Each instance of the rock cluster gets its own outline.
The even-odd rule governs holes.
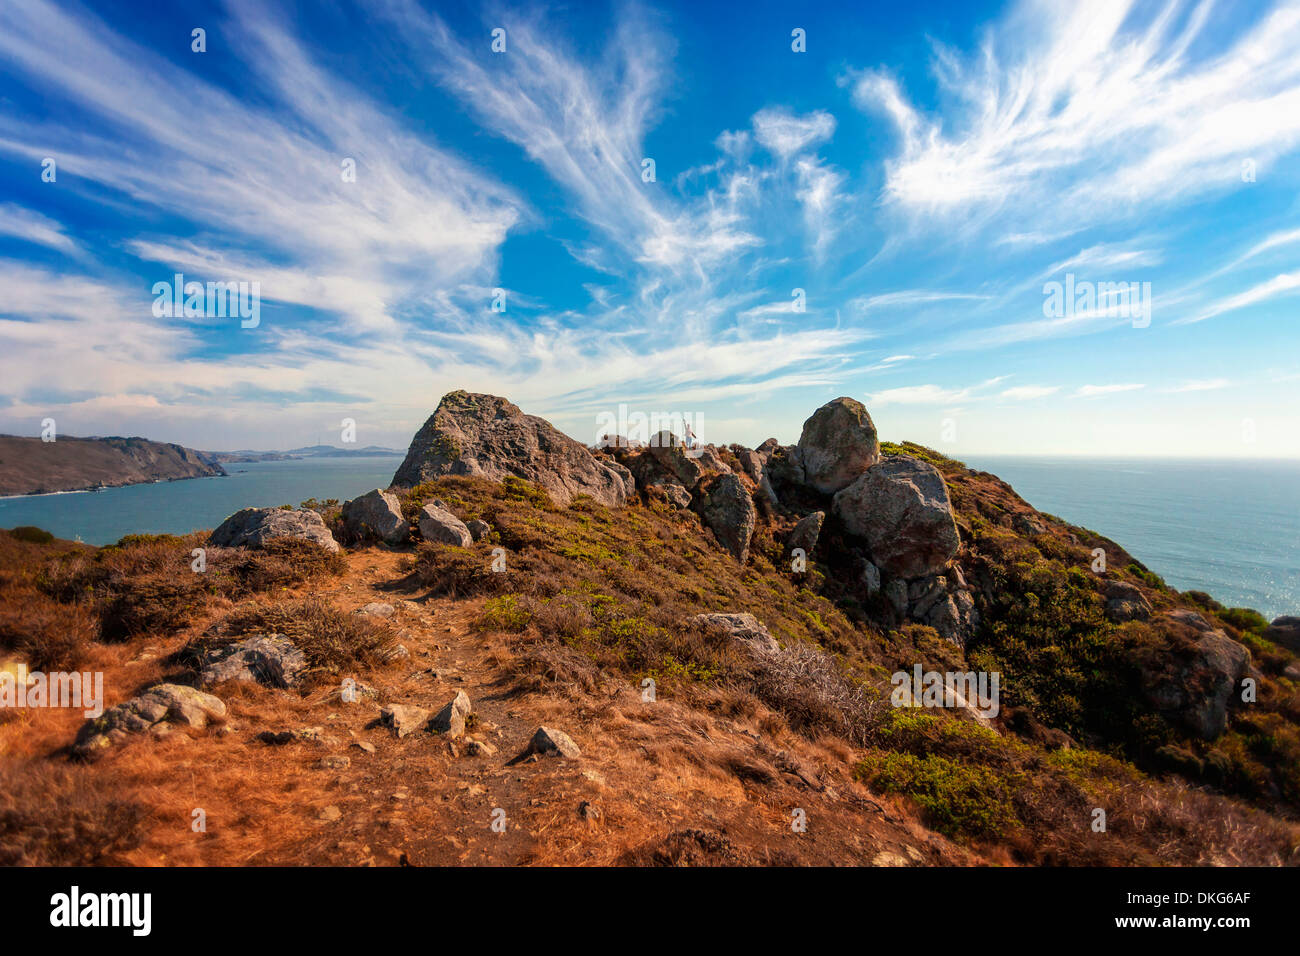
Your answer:
[[[98,717],[87,721],[80,729],[73,746],[73,752],[79,756],[90,757],[103,752],[133,735],[149,733],[157,737],[167,736],[177,725],[202,729],[211,721],[224,720],[226,713],[225,704],[218,698],[187,686],[165,683],[154,686],[138,696],[107,710]]]

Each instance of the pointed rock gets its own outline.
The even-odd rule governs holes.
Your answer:
[[[515,405],[499,396],[455,391],[444,395],[437,409],[413,439],[408,455],[393,477],[393,486],[410,487],[443,475],[478,476],[498,481],[512,475],[538,485],[558,504],[568,506],[577,495],[587,495],[610,508],[624,504],[628,496],[628,476],[595,456],[583,445],[565,435],[543,419],[525,414]]]

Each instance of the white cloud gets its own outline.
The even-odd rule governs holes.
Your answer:
[[[1172,325],[1182,325],[1200,322],[1219,315],[1295,292],[1300,286],[1300,271],[1278,275],[1269,280],[1259,283],[1240,293],[1219,299],[1195,315],[1175,321]]]
[[[1215,378],[1213,379],[1190,380],[1177,385],[1163,390],[1170,393],[1199,392],[1222,389],[1230,386],[1231,382],[1225,378]]]
[[[825,111],[817,110],[801,116],[783,108],[766,108],[756,113],[752,118],[755,139],[758,143],[781,159],[785,160],[831,138],[836,126],[835,118]]]
[[[944,210],[965,217],[998,208],[1003,229],[1017,216],[1033,224],[1015,231],[1053,232],[1115,217],[1117,210],[1180,201],[1207,191],[1239,188],[1243,156],[1265,167],[1300,143],[1300,7],[1286,3],[1231,40],[1221,53],[1195,60],[1190,52],[1234,24],[1235,10],[1173,3],[1150,9],[1130,0],[1101,0],[1086,4],[1023,3],[993,29],[979,54],[966,59],[943,47],[936,48],[935,71],[947,109],[941,122],[911,105],[893,77],[877,69],[850,76],[856,103],[889,116],[899,133],[901,149],[886,165],[885,198],[917,216]]]
[[[1086,384],[1079,387],[1074,394],[1077,397],[1088,398],[1132,391],[1144,388],[1145,384],[1120,384],[1098,385]]]
[[[11,203],[0,205],[0,236],[10,236],[29,242],[50,247],[66,253],[73,253],[76,249],[76,245],[66,233],[62,224],[39,213]]]
[[[1044,386],[1030,385],[1009,388],[1001,392],[1001,397],[1013,400],[1030,400],[1045,397],[1056,393],[1060,390],[1060,386]]]

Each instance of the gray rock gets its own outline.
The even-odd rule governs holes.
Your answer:
[[[424,540],[462,547],[472,546],[473,538],[467,526],[454,515],[433,503],[428,503],[421,510],[418,522],[419,533]]]
[[[807,557],[811,557],[816,548],[825,517],[825,512],[817,511],[807,515],[799,521],[788,537],[786,544],[788,553],[792,553],[796,549],[802,549]]]
[[[737,454],[742,469],[749,478],[756,483],[761,483],[764,459],[758,452],[748,449],[741,449]]]
[[[374,539],[395,545],[405,543],[410,537],[409,525],[403,517],[398,497],[393,493],[375,489],[344,504],[342,511],[342,518],[345,526],[352,535],[361,540]]]
[[[1300,617],[1294,616],[1282,616],[1273,620],[1263,636],[1270,641],[1295,653],[1300,654]]]
[[[478,541],[482,540],[492,533],[492,527],[484,520],[476,518],[466,522],[466,527],[474,541]]]
[[[653,485],[665,486],[675,484],[687,489],[693,489],[705,475],[705,468],[696,454],[688,455],[686,449],[671,431],[662,431],[653,435],[645,450],[630,459],[631,472],[637,485],[644,488]]]
[[[864,592],[867,597],[873,596],[881,590],[881,577],[880,570],[870,561],[863,560],[860,565],[860,579]]]
[[[431,729],[452,739],[456,739],[464,735],[465,728],[465,722],[472,710],[471,702],[468,696],[462,691],[458,691],[454,698],[439,711],[430,722]]]
[[[693,498],[686,489],[676,482],[668,482],[664,484],[648,486],[648,490],[652,488],[659,490],[673,507],[683,510],[689,508]]]
[[[236,642],[209,648],[202,653],[199,663],[201,684],[208,686],[230,680],[241,680],[278,688],[296,687],[300,684],[308,665],[305,656],[289,638],[277,634],[257,634]]]
[[[824,494],[834,494],[852,483],[867,470],[880,461],[880,449],[876,429],[865,407],[853,398],[840,397],[822,406],[806,420],[798,443],[806,482],[811,487]]]
[[[892,576],[908,579],[931,574],[943,568],[957,552],[960,542],[946,486],[940,473],[931,464],[905,456],[889,456],[869,469],[854,482],[837,493],[833,500],[834,510],[849,532],[864,540],[876,565]]]
[[[1134,620],[1147,620],[1153,611],[1151,605],[1141,590],[1130,583],[1119,581],[1107,581],[1102,589],[1106,600],[1106,615],[1112,621],[1118,623]]]
[[[711,613],[696,615],[689,620],[691,624],[724,636],[731,641],[740,643],[747,649],[758,654],[774,654],[780,651],[779,644],[766,628],[751,613]]]
[[[773,504],[779,504],[780,497],[789,497],[791,491],[805,485],[805,476],[801,451],[797,445],[777,446],[765,457],[764,464],[763,479],[760,483],[761,488],[766,484],[765,492]]]
[[[78,756],[89,757],[102,752],[133,735],[149,732],[162,736],[172,728],[161,725],[180,725],[203,729],[211,721],[222,721],[226,715],[226,707],[219,698],[184,685],[159,684],[132,699],[108,709],[98,717],[87,721],[80,729],[72,749]]]
[[[353,613],[361,616],[381,618],[385,619],[392,617],[395,612],[395,607],[391,604],[380,602],[370,602]]]
[[[747,559],[756,520],[756,511],[751,497],[735,474],[728,472],[701,488],[700,514],[705,525],[711,529],[722,546],[743,564]]]
[[[445,474],[476,476],[499,481],[512,474],[543,488],[558,505],[567,506],[580,494],[612,508],[624,504],[628,496],[628,475],[595,457],[585,446],[566,436],[540,417],[526,415],[516,406],[502,397],[456,391],[444,395],[437,409],[413,439],[408,455],[393,477],[393,486],[410,487]]]
[[[416,732],[423,728],[429,719],[429,710],[410,705],[396,704],[389,704],[381,709],[381,721],[393,730],[394,734],[400,738]]]
[[[311,510],[290,510],[271,508],[247,508],[228,517],[209,537],[209,544],[222,547],[259,547],[271,538],[290,537],[313,541],[330,551],[339,551],[339,546],[319,514]]]
[[[544,756],[556,756],[573,759],[581,756],[581,751],[574,741],[564,732],[556,729],[540,726],[530,740],[525,752],[527,754],[538,754]]]

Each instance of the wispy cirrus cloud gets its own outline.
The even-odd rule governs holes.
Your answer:
[[[1300,141],[1300,7],[1282,4],[1242,32],[1218,56],[1194,58],[1188,52],[1211,32],[1238,25],[1230,8],[1173,3],[1150,8],[1129,0],[1104,0],[1096,3],[1067,5],[1026,2],[992,30],[978,54],[968,55],[936,43],[933,68],[949,110],[940,118],[912,104],[896,77],[880,69],[860,71],[846,78],[860,107],[888,116],[899,135],[899,153],[886,164],[885,199],[910,213],[980,217],[998,208],[1000,225],[1036,220],[1035,232],[1053,232],[1152,204],[1168,204],[1210,191],[1239,186],[1243,156],[1265,167]]]

